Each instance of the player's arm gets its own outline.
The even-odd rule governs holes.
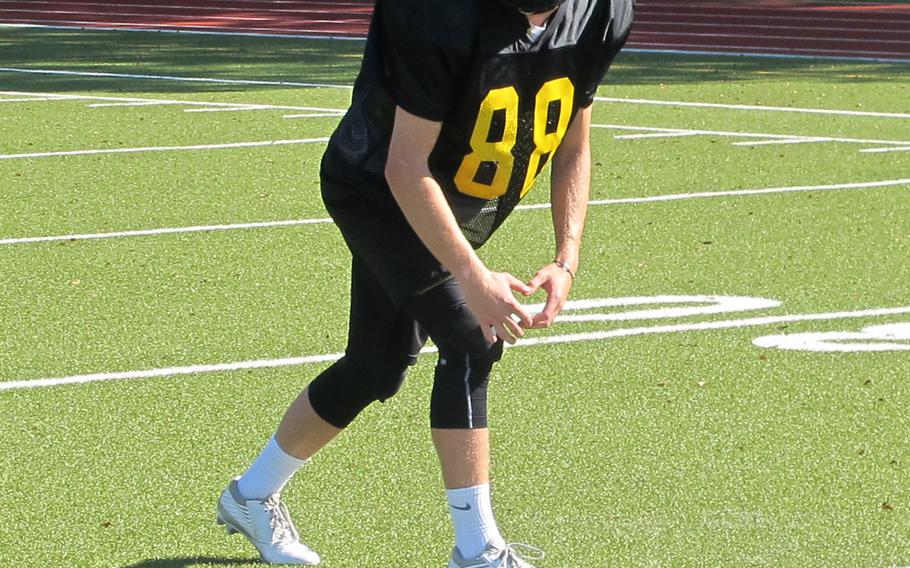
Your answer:
[[[428,164],[428,159],[441,130],[441,123],[423,119],[407,112],[399,107],[396,113],[385,174],[393,195],[408,221],[424,244],[455,278],[463,289],[468,306],[477,318],[488,341],[495,341],[494,335],[511,343],[523,335],[522,326],[531,326],[531,317],[513,296],[512,289],[527,294],[531,292],[525,284],[510,274],[491,272],[480,259],[461,231],[440,187],[431,174]],[[519,318],[520,325],[511,319],[513,314]]]
[[[579,265],[579,255],[587,208],[590,180],[590,151],[589,136],[592,106],[579,110],[566,135],[553,157],[551,177],[551,208],[556,244],[555,262],[542,267],[528,284],[534,291],[542,287],[548,295],[543,311],[533,317],[533,327],[545,328],[550,326],[561,311],[566,301]]]

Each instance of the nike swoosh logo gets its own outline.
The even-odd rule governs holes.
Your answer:
[[[451,507],[457,510],[463,511],[467,511],[471,510],[471,505],[466,503],[465,506],[462,507],[454,505],[451,505]]]

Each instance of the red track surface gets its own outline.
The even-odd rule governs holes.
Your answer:
[[[778,0],[743,2],[708,0],[638,0],[637,22],[628,46],[640,49],[876,58],[910,61],[910,4],[851,4]],[[312,0],[202,0],[180,3],[175,0],[77,0],[68,2],[0,0],[0,22],[88,28],[151,29],[242,33],[364,37],[374,2],[366,0],[335,2]]]

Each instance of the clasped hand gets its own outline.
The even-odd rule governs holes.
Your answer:
[[[550,264],[541,268],[529,282],[525,283],[509,273],[486,270],[475,278],[468,279],[461,283],[468,307],[478,319],[485,337],[491,343],[500,339],[513,345],[519,337],[523,337],[526,329],[536,329],[548,328],[552,325],[565,304],[572,285],[571,276],[563,269],[554,264]],[[541,312],[532,315],[516,298],[512,292],[517,292],[527,297],[543,288],[548,297]]]

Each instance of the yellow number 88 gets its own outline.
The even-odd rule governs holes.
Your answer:
[[[505,194],[512,176],[514,165],[513,149],[517,140],[519,96],[513,86],[490,90],[481,104],[470,141],[471,153],[465,156],[455,176],[455,184],[462,193],[484,199],[494,199]],[[530,189],[540,170],[540,161],[544,155],[552,154],[560,144],[568,127],[574,94],[574,86],[568,78],[563,77],[546,82],[536,94],[533,133],[534,149],[531,153],[521,192],[522,197]],[[550,107],[559,102],[559,117],[552,132],[547,131]],[[489,140],[497,114],[502,118],[502,135],[495,141]],[[487,183],[477,177],[484,164],[493,169],[492,179]]]

